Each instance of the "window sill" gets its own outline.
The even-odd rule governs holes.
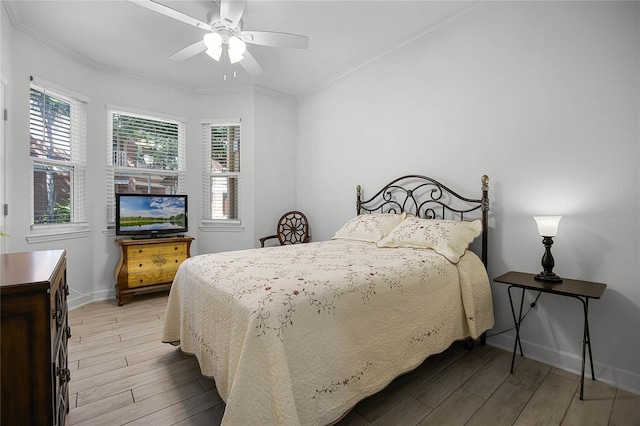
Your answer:
[[[84,225],[74,225],[58,227],[59,226],[43,225],[36,225],[32,226],[31,232],[26,236],[26,240],[29,244],[33,244],[70,239],[85,238],[89,235],[90,231],[87,225],[83,224]]]
[[[240,232],[244,231],[244,227],[240,220],[212,220],[210,221],[203,221],[199,227],[200,232]]]

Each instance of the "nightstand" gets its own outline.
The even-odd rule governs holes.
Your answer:
[[[511,271],[494,279],[495,282],[509,284],[508,293],[516,332],[510,373],[513,373],[516,353],[519,346],[521,356],[524,356],[520,339],[520,327],[522,320],[524,295],[527,290],[547,293],[575,298],[582,302],[584,315],[582,358],[580,393],[580,399],[583,400],[586,351],[588,347],[592,378],[595,381],[588,318],[589,299],[600,299],[606,288],[606,284],[568,279],[564,278],[561,283],[550,283],[536,280],[534,274]],[[516,317],[511,291],[514,287],[522,289],[518,316]]]

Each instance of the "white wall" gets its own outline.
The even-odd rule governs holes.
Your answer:
[[[253,212],[255,203],[253,199],[253,144],[255,120],[254,115],[254,96],[252,92],[247,91],[243,93],[215,95],[202,95],[195,98],[194,107],[201,116],[189,125],[189,133],[200,136],[202,132],[200,119],[241,118],[241,190],[242,196],[239,208],[243,227],[243,231],[227,231],[203,232],[199,230],[193,234],[199,222],[194,222],[190,233],[197,238],[199,253],[215,252],[253,247]],[[192,149],[187,153],[188,161],[188,179],[200,183],[201,179],[200,173],[202,160],[201,141],[196,149]],[[200,188],[191,198],[194,209],[200,218],[202,209],[201,196],[202,192]]]
[[[258,239],[275,233],[278,220],[284,212],[296,209],[296,184],[295,175],[297,168],[305,165],[296,163],[295,116],[295,105],[293,99],[262,91],[256,94],[255,159],[254,163],[255,177],[255,228],[254,238],[255,244],[259,245]]]
[[[640,393],[640,324],[639,139],[639,4],[635,2],[499,2],[421,41],[381,59],[318,92],[298,100],[298,162],[306,165],[298,170],[297,207],[310,213],[316,239],[327,239],[355,213],[355,186],[360,183],[368,196],[397,176],[414,173],[434,177],[461,193],[480,197],[480,175],[489,174],[491,203],[489,275],[494,278],[510,269],[538,273],[543,249],[532,215],[544,214],[564,215],[553,249],[557,273],[561,276],[608,283],[603,299],[590,303],[591,336],[597,378]],[[576,300],[543,295],[537,308],[521,327],[525,355],[574,371],[580,371],[582,328],[581,304]],[[512,320],[505,285],[493,285],[497,332],[512,327]],[[513,332],[489,339],[489,343],[512,350]]]
[[[285,179],[293,183],[295,169],[280,170],[261,166],[259,179],[255,174],[254,139],[261,144],[258,154],[266,159],[295,151],[292,147],[295,128],[291,123],[294,113],[293,98],[279,94],[262,95],[251,88],[234,93],[197,94],[175,87],[103,71],[95,64],[77,61],[12,27],[3,6],[2,15],[2,72],[7,78],[9,86],[8,106],[11,120],[7,123],[6,170],[2,171],[8,182],[7,201],[10,212],[6,219],[6,232],[12,236],[5,240],[7,252],[15,252],[63,248],[67,250],[69,283],[72,290],[69,304],[73,307],[97,299],[115,296],[113,272],[119,257],[112,230],[107,230],[106,180],[107,166],[107,103],[187,119],[187,192],[189,196],[190,235],[196,238],[192,246],[192,254],[258,247],[257,234],[271,232],[279,215],[262,213],[258,226],[254,225],[254,211],[259,207],[264,210],[272,209],[272,202],[289,207],[293,205],[295,191],[291,185],[285,185],[286,193],[280,193],[272,183]],[[29,78],[31,74],[83,95],[89,98],[87,123],[88,217],[90,232],[88,237],[29,244],[25,238],[29,233],[31,222],[29,187],[31,178],[28,147],[29,133]],[[202,216],[201,139],[201,119],[242,118],[242,199],[240,209],[243,229],[236,232],[202,232],[200,226]],[[278,126],[285,126],[279,138],[271,138]],[[256,127],[267,136],[256,137]],[[277,147],[271,150],[270,143]],[[265,221],[269,221],[268,230]]]
[[[241,168],[242,178],[241,183],[242,203],[240,210],[243,228],[242,233],[236,230],[209,232],[199,232],[199,248],[202,253],[236,250],[259,246],[258,238],[274,233],[277,220],[283,212],[295,208],[295,124],[295,102],[290,96],[260,88],[254,90],[238,93],[199,96],[196,103],[196,110],[205,118],[242,117]],[[200,153],[193,150],[188,154],[190,164],[198,164]],[[192,201],[197,208],[201,208],[200,198]],[[201,179],[198,175],[193,179]]]

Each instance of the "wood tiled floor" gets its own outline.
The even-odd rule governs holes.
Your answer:
[[[361,401],[338,425],[545,425],[640,425],[640,397],[599,382],[586,380],[585,401],[579,401],[579,377],[526,358],[519,358],[515,374],[509,375],[510,353],[488,346],[466,350],[459,344],[454,344],[445,352],[431,357],[415,370],[398,378],[382,391]],[[69,346],[69,367],[72,371],[70,386],[71,408],[66,425],[216,425],[220,423],[225,407],[217,392],[213,381],[201,376],[196,359],[182,354],[178,348],[160,342],[162,323],[167,299],[166,292],[132,298],[121,308],[114,300],[95,302],[69,312],[72,335]]]

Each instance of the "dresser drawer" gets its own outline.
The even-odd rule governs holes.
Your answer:
[[[162,244],[152,244],[133,246],[127,247],[127,256],[130,262],[136,261],[136,259],[151,258],[158,255],[179,255],[183,257],[187,256],[187,245],[184,243],[178,243],[170,244],[164,243]]]
[[[146,272],[150,271],[169,270],[175,272],[180,264],[186,259],[184,255],[167,255],[157,254],[149,258],[139,258],[134,261],[130,260],[128,267],[129,274]]]
[[[128,277],[128,287],[133,288],[166,283],[171,283],[174,279],[177,268],[167,269],[160,270],[155,270],[137,273],[130,273]]]

